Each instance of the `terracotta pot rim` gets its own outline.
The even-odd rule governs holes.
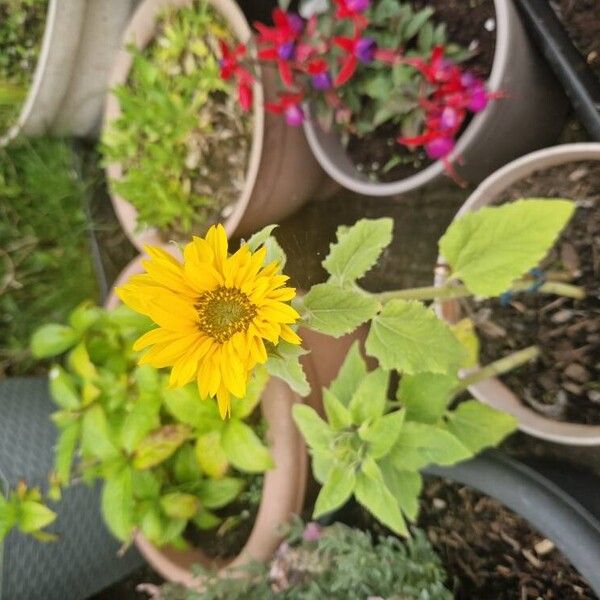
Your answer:
[[[261,401],[261,410],[269,425],[268,435],[276,467],[264,474],[261,503],[250,536],[238,555],[228,562],[215,563],[222,569],[239,567],[253,560],[266,560],[273,554],[280,541],[277,528],[283,524],[290,515],[299,513],[304,503],[308,474],[308,455],[303,439],[291,416],[291,409],[294,404],[302,402],[301,398],[279,379],[271,378]],[[170,548],[159,549],[138,532],[135,536],[135,544],[146,560],[167,580],[195,588],[202,586],[202,579],[193,575],[187,566],[198,562],[207,566],[216,564],[198,548],[185,553]],[[138,256],[130,262],[118,277],[105,304],[106,309],[113,309],[121,303],[114,291],[115,287],[124,284],[132,275],[142,272],[142,256]],[[309,361],[308,373],[316,372],[309,357],[305,355],[304,360]],[[173,246],[165,248],[174,252]],[[283,489],[283,498],[279,493]]]
[[[123,44],[116,58],[109,77],[108,87],[110,91],[116,86],[126,83],[132,64],[132,58],[126,48],[130,43],[143,50],[154,38],[156,30],[156,18],[162,8],[173,5],[183,7],[189,5],[192,0],[144,0],[136,10],[123,35]],[[244,188],[234,205],[233,212],[225,219],[224,226],[229,237],[234,233],[246,210],[256,183],[263,149],[265,122],[263,107],[264,103],[264,90],[259,82],[255,81],[253,87],[254,100],[252,114],[253,126],[252,141],[247,166]],[[163,245],[165,241],[157,228],[137,229],[137,210],[126,200],[110,189],[110,197],[116,214],[127,236],[136,248],[142,252],[145,245]],[[251,36],[251,29],[241,10],[233,0],[207,0],[229,25],[234,35],[239,41],[246,42]],[[115,94],[109,91],[103,115],[103,129],[109,126],[110,122],[120,116],[120,108]],[[121,179],[123,171],[120,163],[112,162],[107,165],[106,172],[109,180]]]
[[[479,400],[494,407],[508,412],[517,418],[519,429],[533,436],[552,442],[581,446],[589,446],[600,445],[600,425],[589,425],[567,422],[555,421],[544,416],[525,405],[499,378],[492,378],[469,387],[472,394]],[[509,186],[536,171],[566,163],[590,160],[600,160],[600,143],[586,142],[580,143],[559,145],[534,152],[513,161],[489,176],[471,195],[456,214],[455,219],[490,202]],[[436,312],[440,318],[451,321],[458,315],[459,305],[457,301],[446,301],[435,305]],[[434,286],[442,286],[446,279],[445,260],[440,256],[434,278]]]
[[[338,166],[320,140],[319,127],[314,118],[311,106],[306,104],[307,118],[304,124],[305,133],[310,146],[322,167],[330,177],[348,189],[369,196],[389,196],[410,191],[430,182],[444,173],[444,163],[438,160],[413,175],[393,182],[383,183],[370,181],[356,169],[351,175]],[[496,40],[491,72],[487,82],[490,91],[495,92],[500,90],[503,79],[509,67],[511,31],[511,18],[506,0],[494,0],[496,24]],[[457,162],[474,140],[484,131],[490,121],[492,112],[490,107],[475,116],[458,139],[455,148],[449,157],[450,162]]]

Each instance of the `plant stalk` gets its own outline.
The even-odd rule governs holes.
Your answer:
[[[533,360],[539,356],[541,350],[536,346],[531,346],[495,361],[469,374],[462,378],[456,392],[467,389],[469,386],[482,381],[508,372]]]

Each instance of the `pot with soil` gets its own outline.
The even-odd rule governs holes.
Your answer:
[[[434,2],[436,13],[431,18],[437,27],[423,25],[422,19],[415,23],[422,28],[416,43],[411,37],[403,45],[419,47],[420,56],[427,57],[427,44],[446,44],[447,55],[451,57],[451,44],[458,44],[475,54],[455,54],[456,60],[462,61],[471,56],[465,63],[472,74],[487,81],[487,88],[491,97],[502,96],[485,106],[477,102],[468,104],[479,112],[459,123],[448,123],[458,141],[436,139],[433,147],[413,151],[396,144],[399,126],[405,139],[427,142],[429,131],[415,130],[415,119],[423,119],[422,115],[410,115],[416,105],[405,99],[398,105],[373,114],[369,112],[380,100],[388,104],[391,93],[406,85],[406,65],[397,65],[392,72],[393,89],[383,92],[382,98],[376,99],[385,82],[362,89],[346,104],[364,114],[355,125],[354,131],[342,136],[333,128],[320,126],[319,109],[313,105],[307,107],[310,114],[304,125],[309,143],[315,155],[327,173],[346,188],[371,196],[385,196],[409,191],[432,181],[455,168],[459,178],[476,183],[500,166],[515,157],[553,142],[558,136],[566,108],[565,99],[547,67],[534,51],[512,2],[499,0],[479,0],[474,7],[461,2]],[[389,116],[390,109],[398,117],[373,129],[378,120]],[[423,2],[415,0],[408,3],[418,9],[424,6]],[[361,120],[369,124],[367,135],[362,135],[365,129]]]
[[[3,145],[21,133],[28,135],[40,135],[46,132],[52,125],[68,87],[76,58],[80,34],[85,14],[85,3],[78,0],[36,0],[32,2],[4,2],[0,7],[0,144]]]
[[[124,35],[125,43],[117,58],[109,84],[117,90],[109,98],[105,112],[104,151],[108,177],[112,183],[112,200],[118,217],[131,240],[140,250],[145,243],[158,244],[173,239],[189,238],[192,233],[202,233],[214,222],[223,222],[228,234],[246,234],[290,214],[317,192],[324,176],[313,157],[301,131],[291,129],[275,117],[264,113],[264,99],[270,95],[269,77],[262,85],[254,83],[252,112],[244,113],[239,109],[236,89],[219,79],[219,36],[229,41],[246,41],[250,36],[249,24],[233,0],[147,0],[140,5]],[[189,47],[185,43],[190,26],[197,34]]]
[[[260,411],[250,417],[250,426],[267,442],[274,466],[259,476],[250,474],[246,494],[225,508],[226,514],[220,514],[220,526],[204,530],[188,526],[183,535],[189,546],[186,550],[172,546],[158,547],[139,531],[135,537],[136,546],[152,567],[166,579],[192,587],[202,586],[202,579],[192,574],[191,566],[198,564],[208,568],[226,569],[240,567],[254,561],[265,561],[270,559],[280,542],[280,528],[293,514],[297,514],[303,505],[307,476],[307,458],[305,446],[292,418],[291,408],[302,400],[282,381],[273,377],[267,383],[260,400]],[[133,275],[143,272],[140,256],[126,268],[114,285],[122,285]],[[120,302],[113,291],[105,306],[110,309],[117,307]],[[308,357],[304,357],[308,375],[312,377],[314,370]]]
[[[500,204],[523,197],[561,197],[575,200],[577,208],[571,221],[541,266],[548,282],[556,275],[585,289],[585,297],[578,299],[548,296],[541,293],[508,294],[497,300],[473,301],[448,300],[438,305],[438,312],[447,320],[454,322],[467,314],[474,322],[481,341],[482,363],[519,347],[537,345],[540,349],[539,359],[507,375],[474,384],[469,389],[477,399],[516,416],[523,431],[550,441],[578,445],[600,445],[600,411],[598,350],[600,346],[600,309],[598,279],[600,273],[598,235],[600,212],[600,144],[584,144],[562,145],[533,153],[505,166],[482,183],[462,207],[456,217],[487,205]],[[447,276],[441,259],[435,280],[436,286],[443,286]]]

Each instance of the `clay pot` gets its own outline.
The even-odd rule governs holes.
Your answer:
[[[264,108],[265,97],[273,97],[275,74],[266,69],[262,77],[264,85],[258,82],[254,84],[253,134],[245,185],[232,213],[223,223],[229,236],[250,234],[265,225],[276,222],[291,214],[319,192],[325,177],[312,154],[301,129],[289,127],[278,115],[266,114]],[[109,82],[111,88],[126,83],[132,63],[132,58],[126,47],[132,44],[143,50],[155,36],[157,15],[167,6],[183,7],[191,4],[192,0],[144,0],[134,15],[124,35],[124,43],[117,56]],[[126,233],[134,245],[141,250],[144,244],[158,245],[165,241],[156,229],[138,230],[136,210],[129,202],[113,193],[111,197],[117,215]],[[251,37],[251,30],[242,12],[233,0],[208,0],[213,7],[226,19],[237,39],[245,42]],[[120,108],[115,95],[110,93],[104,116],[104,127],[120,115]],[[122,165],[114,163],[107,167],[108,179],[117,180],[123,176]]]
[[[536,437],[555,442],[582,446],[589,445],[600,445],[600,426],[594,426],[555,421],[536,412],[524,404],[513,391],[496,378],[492,378],[473,385],[469,389],[473,396],[485,403],[511,414],[517,418],[519,429]],[[492,203],[504,190],[535,172],[563,164],[579,161],[600,160],[600,143],[577,143],[557,146],[535,152],[514,161],[496,172],[485,180],[466,201],[454,218]],[[449,322],[455,322],[461,318],[459,301],[452,300],[438,303],[436,309],[439,315]],[[445,262],[440,256],[438,260],[439,267],[435,275],[435,285],[440,286],[445,283],[446,278],[444,266]]]
[[[276,467],[265,473],[260,507],[250,536],[246,544],[235,558],[229,562],[216,563],[197,548],[182,551],[171,547],[158,548],[152,544],[140,533],[135,536],[135,544],[150,565],[166,580],[192,587],[202,587],[202,580],[193,576],[190,567],[195,564],[224,568],[238,567],[253,561],[266,561],[270,559],[281,541],[280,529],[289,519],[291,515],[299,513],[303,505],[308,473],[307,454],[303,439],[293,420],[291,410],[294,404],[303,401],[282,380],[271,378],[261,400],[262,413],[268,424],[267,438]],[[123,285],[132,275],[144,272],[141,263],[142,257],[138,257],[128,265],[119,277],[114,286]],[[318,383],[311,377],[315,371],[309,360],[308,374],[315,394],[319,389]],[[113,291],[106,303],[106,308],[114,308],[120,303]]]
[[[450,158],[462,178],[477,184],[493,171],[514,158],[554,142],[560,133],[566,112],[567,104],[563,93],[549,70],[530,42],[512,0],[494,0],[496,15],[496,47],[488,86],[491,91],[503,91],[507,97],[491,103],[485,110],[474,117],[460,137]],[[411,176],[401,180],[387,183],[372,182],[355,168],[335,131],[325,132],[318,125],[313,116],[305,121],[305,129],[310,146],[321,166],[333,179],[346,188],[370,196],[387,196],[404,193],[434,181],[444,174],[444,166],[439,160]]]

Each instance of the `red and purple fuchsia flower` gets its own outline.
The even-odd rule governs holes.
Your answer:
[[[247,51],[246,45],[240,44],[231,49],[223,40],[219,41],[221,56],[219,63],[221,79],[227,81],[235,77],[238,88],[238,100],[243,110],[247,111],[251,108],[253,99],[252,86],[254,80],[252,74],[240,62],[246,57]]]

